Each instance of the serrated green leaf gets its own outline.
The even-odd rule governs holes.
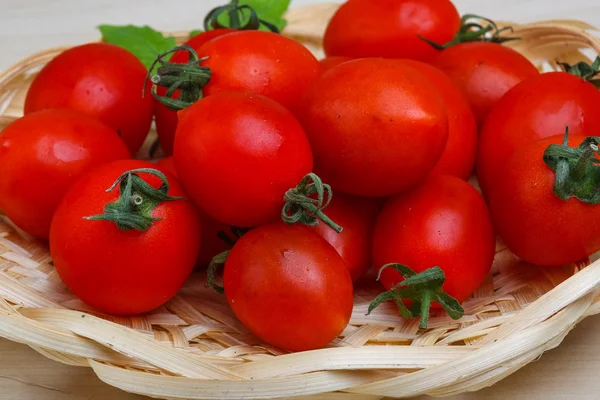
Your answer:
[[[148,68],[150,67],[159,54],[163,53],[175,47],[176,43],[175,38],[171,37],[166,37],[160,32],[148,26],[120,25],[101,25],[97,28],[101,31],[103,42],[110,43],[119,46],[129,51],[133,54]]]
[[[267,21],[277,26],[280,31],[286,26],[287,22],[283,17],[290,4],[290,0],[243,0],[239,3],[251,6],[256,11],[259,18]],[[262,25],[260,29],[265,29]]]

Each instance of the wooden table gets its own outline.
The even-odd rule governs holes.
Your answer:
[[[0,0],[0,69],[4,69],[24,56],[49,47],[80,43],[97,38],[96,26],[102,23],[125,24],[146,24],[166,30],[200,29],[205,11],[226,0],[87,0]],[[479,392],[455,397],[450,399],[536,399],[553,400],[577,398],[582,399],[600,399],[600,317],[592,317],[582,322],[566,339],[562,345],[495,386]],[[143,399],[142,397],[128,394],[103,384],[88,369],[65,366],[46,359],[25,346],[0,339],[0,400],[107,400]],[[600,0],[549,1],[545,0],[455,0],[460,11],[520,22],[544,19],[576,18],[600,27]],[[320,2],[315,0],[293,0],[294,6]]]

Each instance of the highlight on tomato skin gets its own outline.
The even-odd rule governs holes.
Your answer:
[[[268,344],[290,351],[302,351],[322,348],[338,337],[349,322],[353,305],[353,290],[351,277],[341,257],[328,242],[305,226],[277,223],[261,226],[247,233],[238,241],[229,254],[225,263],[223,278],[225,295],[230,306],[238,319],[253,333]]]

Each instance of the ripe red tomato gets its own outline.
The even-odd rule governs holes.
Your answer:
[[[173,149],[174,137],[177,125],[177,112],[172,110],[155,100],[154,108],[156,130],[161,147],[166,155],[168,156],[173,154]],[[235,29],[222,28],[203,32],[189,39],[185,44],[197,51],[208,41],[216,37],[229,33],[236,32]],[[183,64],[189,62],[189,53],[185,51],[176,51],[169,61],[173,63],[179,63]],[[168,89],[160,87],[157,92],[161,95],[164,95]],[[177,93],[174,97],[178,97]]]
[[[202,208],[197,209],[202,230],[201,246],[197,262],[199,266],[205,267],[209,265],[213,257],[229,249],[231,247],[217,235],[222,231],[235,241],[236,238],[228,225],[212,218]],[[156,168],[163,172],[167,172],[178,177],[173,156],[161,159],[156,165]]]
[[[320,60],[321,68],[322,73],[338,65],[351,60],[354,58],[342,56],[330,56]]]
[[[306,226],[279,223],[259,227],[245,234],[232,249],[226,260],[223,279],[225,292],[228,302],[238,319],[256,335],[269,344],[291,351],[301,351],[321,348],[336,338],[348,324],[353,306],[353,291],[351,278],[343,261],[332,246]]]
[[[213,76],[203,90],[205,96],[224,91],[239,90],[257,93],[275,100],[289,109],[293,109],[304,90],[319,76],[321,68],[319,62],[305,46],[291,39],[275,33],[262,31],[241,31],[218,37],[204,44],[198,51],[199,57],[209,57],[202,65],[210,68]]]
[[[155,208],[147,210],[151,217],[157,218],[147,230],[121,229],[115,222],[103,220],[90,220],[85,218],[105,213],[106,204],[115,202],[121,194],[119,185],[111,191],[106,191],[120,175],[128,171],[141,168],[155,168],[152,163],[134,160],[114,162],[98,167],[79,179],[64,197],[53,218],[50,235],[50,249],[56,269],[66,286],[83,301],[101,312],[113,315],[130,315],[142,313],[152,310],[168,301],[182,286],[194,267],[200,244],[200,229],[195,208],[191,202],[184,199],[160,202]],[[169,184],[168,196],[185,196],[183,189],[174,176],[165,173]],[[156,189],[163,183],[157,176],[140,172],[139,177]],[[142,198],[142,205],[152,203],[148,198]]]
[[[445,43],[453,39],[460,26],[460,15],[450,0],[352,0],[343,4],[331,19],[324,36],[324,49],[327,56],[370,57],[403,58],[426,60],[436,54],[436,50],[418,37],[420,36],[438,43]]]
[[[25,114],[45,109],[67,108],[80,111],[98,119],[119,132],[132,154],[136,153],[142,145],[148,133],[153,118],[153,103],[152,96],[141,97],[141,90],[144,86],[147,71],[143,64],[131,53],[119,47],[104,43],[92,43],[71,48],[60,54],[47,64],[34,79],[25,99]]]
[[[277,102],[258,94],[241,92],[221,92],[204,98],[185,110],[180,117],[175,140],[174,156],[178,174],[190,195],[198,205],[214,218],[230,225],[241,227],[252,227],[277,220],[281,214],[284,194],[289,189],[296,186],[301,179],[312,170],[312,156],[309,142],[301,126],[291,113]]]
[[[52,216],[61,199],[72,184],[87,170],[107,162],[131,157],[127,148],[115,131],[98,121],[79,112],[71,110],[45,110],[26,115],[7,126],[0,134],[0,164],[2,168],[0,175],[0,209],[18,226],[25,231],[39,238],[48,239]]]
[[[398,263],[406,265],[416,272],[420,272],[438,265],[444,272],[447,277],[442,289],[460,302],[471,295],[483,282],[491,267],[495,251],[495,238],[490,215],[485,202],[480,194],[466,182],[452,176],[432,175],[421,185],[410,192],[399,195],[388,202],[379,216],[375,228],[373,242],[373,262],[377,270],[387,263]],[[381,283],[388,290],[404,279],[396,270],[386,268],[381,275]]]
[[[448,120],[444,101],[433,85],[416,70],[394,60],[374,59],[361,59],[344,63],[324,73],[305,93],[298,111],[298,116],[305,129],[311,143],[315,159],[315,172],[336,191],[362,196],[381,197],[395,194],[415,185],[433,169],[445,148],[448,134]]]
[[[449,119],[448,140],[444,152],[432,172],[438,174],[445,174],[455,176],[465,180],[470,178],[474,169],[477,147],[478,133],[476,120],[466,97],[450,78],[439,69],[426,63],[412,60],[399,60],[403,63],[416,69],[428,79],[438,90],[445,102]]]
[[[483,124],[488,114],[502,96],[518,83],[539,73],[535,66],[526,58],[514,50],[497,43],[485,42],[470,42],[456,45],[445,49],[432,60],[432,64],[446,72],[463,91],[466,95],[474,112],[479,126]]]
[[[343,227],[343,231],[338,233],[324,223],[320,223],[313,229],[337,250],[344,261],[354,282],[361,278],[371,265],[371,247],[373,229],[379,210],[379,205],[377,199],[362,198],[342,194],[338,192],[333,195],[331,203],[326,209],[327,216]]]
[[[600,206],[585,203],[576,198],[562,200],[552,192],[556,175],[543,161],[544,150],[551,144],[559,144],[563,142],[564,135],[557,135],[533,142],[515,151],[496,180],[489,193],[490,206],[497,231],[509,249],[516,255],[526,261],[540,266],[555,266],[580,261],[600,250]],[[569,135],[569,145],[575,147],[581,144],[586,137],[582,135]]]
[[[496,179],[504,169],[504,165],[515,151],[521,147],[545,137],[563,134],[567,125],[571,134],[580,134],[588,136],[596,136],[600,130],[600,116],[596,104],[600,104],[600,93],[596,87],[576,76],[561,72],[553,72],[539,75],[524,81],[508,92],[498,103],[491,113],[481,133],[477,161],[477,174],[482,191],[487,196]]]

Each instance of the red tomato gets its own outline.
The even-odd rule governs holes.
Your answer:
[[[445,104],[435,87],[419,72],[394,60],[374,59],[361,59],[344,63],[324,73],[306,92],[299,107],[298,116],[305,129],[311,143],[315,159],[315,172],[336,191],[362,196],[381,197],[394,194],[414,186],[433,169],[445,148],[448,134],[448,121]]]
[[[449,119],[448,140],[444,152],[432,172],[438,174],[447,174],[466,180],[472,175],[475,163],[478,136],[477,123],[468,101],[462,92],[446,74],[437,68],[419,61],[409,60],[401,60],[401,62],[416,69],[428,79],[438,90],[445,102]]]
[[[574,198],[562,200],[552,192],[556,175],[543,161],[543,153],[550,144],[559,144],[563,142],[564,135],[556,135],[526,145],[517,150],[505,164],[502,173],[497,177],[489,194],[492,213],[497,231],[509,249],[516,255],[526,261],[540,266],[555,266],[580,261],[600,250],[600,209],[598,205],[591,205]],[[569,135],[569,145],[575,147],[583,142],[585,135]]]
[[[177,112],[170,109],[155,100],[154,108],[156,129],[161,147],[166,155],[173,155],[173,149],[174,137],[177,125]],[[188,40],[185,45],[189,46],[198,51],[204,43],[216,37],[229,33],[236,32],[236,29],[227,29],[225,28],[206,31],[199,34]],[[176,51],[169,61],[173,63],[185,63],[189,62],[189,53],[186,51]],[[158,90],[159,95],[164,95],[168,89],[160,87]]]
[[[477,174],[482,191],[487,196],[496,179],[504,169],[504,165],[515,151],[521,147],[545,137],[564,134],[565,126],[569,127],[569,133],[595,137],[600,131],[600,116],[596,105],[600,103],[600,93],[596,87],[580,78],[570,74],[561,72],[553,72],[539,75],[524,81],[508,92],[498,103],[491,113],[481,133],[477,161]]]
[[[491,267],[495,251],[495,238],[490,215],[485,202],[480,194],[467,183],[455,177],[440,175],[432,175],[420,186],[412,191],[393,198],[386,204],[377,221],[373,242],[373,262],[377,270],[387,263],[402,263],[419,273],[436,265],[444,271],[446,278],[443,288],[448,294],[461,302],[471,295],[483,282]],[[384,287],[389,290],[403,279],[397,271],[387,268],[382,272],[381,281]]]
[[[453,39],[460,26],[460,15],[450,0],[352,0],[343,4],[331,19],[324,36],[324,49],[327,56],[370,57],[403,58],[426,60],[436,54],[437,50],[419,38],[420,36],[438,43],[445,43]]]
[[[275,100],[290,109],[294,108],[300,96],[306,88],[319,76],[321,68],[319,62],[305,46],[291,39],[275,33],[262,31],[241,31],[218,37],[204,44],[198,51],[199,57],[210,57],[202,65],[208,67],[212,70],[212,76],[209,82],[203,89],[204,96],[209,96],[215,93],[233,90],[239,90],[257,93]]]
[[[167,157],[160,160],[156,163],[156,168],[163,172],[167,172],[177,177],[178,177],[173,155],[169,157]]]
[[[313,229],[336,249],[344,261],[351,275],[353,281],[360,279],[371,265],[371,245],[373,229],[379,210],[379,205],[376,199],[362,198],[345,195],[341,193],[335,193],[330,204],[326,209],[327,216],[343,227],[343,231],[338,233],[322,222]]]
[[[353,308],[353,290],[350,276],[342,259],[331,245],[304,226],[279,223],[259,227],[244,235],[232,249],[226,261],[223,280],[226,297],[237,318],[257,336],[269,344],[291,351],[301,351],[321,348],[336,338],[348,324]]]
[[[117,200],[120,194],[119,185],[113,191],[105,192],[120,175],[127,171],[140,168],[155,168],[151,163],[133,160],[112,162],[95,169],[78,180],[64,197],[53,218],[50,235],[50,249],[56,269],[66,286],[83,301],[101,312],[113,315],[133,315],[153,310],[168,301],[182,286],[194,267],[200,244],[200,230],[195,209],[192,203],[184,199],[162,202],[149,212],[152,217],[159,218],[145,231],[136,229],[124,230],[111,221],[90,220],[85,217],[103,214],[106,205]],[[184,196],[183,189],[174,176],[166,174],[169,184],[168,196]],[[139,173],[140,177],[154,188],[158,188],[162,183],[160,179],[147,173]]]
[[[72,48],[58,55],[43,68],[33,81],[25,101],[25,114],[45,109],[66,108],[81,111],[98,119],[119,132],[132,154],[136,153],[142,145],[147,135],[152,122],[153,110],[153,100],[151,95],[141,97],[141,90],[144,86],[147,71],[143,64],[132,54],[121,48],[107,43],[92,43]]]
[[[221,92],[202,99],[187,109],[180,117],[176,135],[174,154],[177,171],[190,195],[198,205],[214,218],[232,226],[252,227],[277,220],[281,214],[284,194],[289,189],[296,186],[301,179],[312,170],[312,156],[310,146],[302,127],[290,112],[275,101],[257,94],[240,92]]]
[[[443,51],[432,60],[432,64],[445,71],[463,91],[466,95],[474,112],[479,126],[483,124],[487,115],[504,94],[521,81],[539,74],[535,66],[526,58],[516,51],[497,43],[485,42],[471,42],[456,45],[448,48]]]
[[[46,110],[26,115],[8,125],[0,134],[0,164],[2,168],[0,175],[0,209],[18,226],[25,231],[40,238],[47,239],[53,213],[66,192],[81,174],[94,167],[111,161],[130,158],[131,156],[125,145],[114,130],[87,115],[71,110]]]
[[[320,60],[321,68],[322,72],[324,72],[338,65],[351,60],[354,58],[342,56],[330,56]]]
[[[227,233],[234,241],[236,238],[228,225],[212,218],[202,209],[198,207],[198,212],[202,228],[202,235],[200,252],[198,256],[197,265],[205,267],[209,265],[213,257],[231,248],[230,246],[217,235],[221,232]],[[156,168],[164,172],[167,172],[177,177],[178,175],[175,166],[174,157],[170,156],[161,160],[156,164]]]

